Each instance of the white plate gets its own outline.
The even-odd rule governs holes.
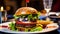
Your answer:
[[[48,28],[44,29],[41,31],[30,32],[26,32],[14,31],[10,30],[6,28],[0,28],[1,33],[2,32],[11,33],[18,33],[16,34],[25,33],[43,33],[52,31],[58,29],[58,27],[59,27],[57,23],[52,23],[54,24],[50,24],[47,26],[51,25],[55,25],[57,27],[55,28]],[[9,23],[12,23],[10,22],[6,22],[8,23],[4,23],[0,24],[0,26],[3,25],[7,25],[7,27]]]

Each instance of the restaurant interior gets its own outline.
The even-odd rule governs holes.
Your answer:
[[[30,24],[30,25],[28,25],[27,26],[25,25],[24,28],[26,27],[26,28],[28,28],[29,30],[28,32],[31,30],[29,28],[30,28],[30,25],[31,25],[32,28],[34,24],[32,24],[32,23],[36,22],[36,20],[39,21],[40,20],[41,22],[40,24],[42,24],[44,22],[44,25],[46,25],[44,21],[51,23],[50,22],[54,22],[52,24],[54,23],[54,24],[57,24],[59,26],[56,29],[48,32],[37,33],[35,32],[33,34],[60,34],[60,0],[0,0],[0,24],[7,23],[7,22],[14,22],[15,21],[15,22],[19,22],[20,25],[20,27],[23,27],[21,24],[22,24],[21,20],[24,22],[23,24],[25,24],[26,23],[26,24]],[[32,23],[27,23],[27,22],[31,22],[29,20],[27,20],[27,17],[26,18],[25,17],[23,18],[24,20],[22,20],[22,18],[19,17],[19,18],[17,16],[21,16],[21,15],[24,15],[26,11],[27,12],[29,10],[33,12],[32,10],[37,11],[37,13],[35,11],[34,13],[33,16],[35,15],[36,16],[35,14],[38,14],[39,15],[38,18],[36,18],[36,19],[33,17],[31,18]],[[4,25],[2,26],[0,25],[0,32],[1,34],[8,34],[8,32],[5,32],[5,31],[4,32],[1,30],[2,28],[6,28],[7,26],[4,26]],[[32,13],[28,12],[28,13],[26,13],[26,14],[28,14],[28,16],[30,15],[30,18]],[[18,23],[15,23],[15,26],[18,26]],[[31,34],[31,32],[26,34]],[[25,34],[26,32],[23,31],[24,33]],[[12,28],[14,25],[12,25]],[[22,30],[25,30],[22,28]],[[18,21],[19,19],[20,21]],[[35,19],[35,22],[34,19]],[[53,27],[50,27],[53,28]],[[30,9],[30,8],[32,8]],[[18,12],[18,11],[20,11]],[[21,12],[19,13],[19,12]],[[24,12],[22,13],[22,12]],[[16,16],[16,15],[18,15]],[[26,22],[26,21],[28,21]],[[37,28],[38,26],[36,28]],[[46,27],[44,26],[44,27]],[[26,16],[26,15],[25,15]],[[33,18],[33,19],[32,18]],[[26,19],[26,20],[25,19]],[[5,24],[6,25],[6,24]],[[32,25],[31,24],[32,24]],[[41,25],[40,25],[41,26]],[[47,26],[48,27],[48,26]],[[9,28],[9,27],[8,28]],[[13,29],[12,29],[13,30]],[[19,30],[19,29],[18,29]],[[21,29],[20,29],[21,30]],[[9,31],[10,32],[10,31]],[[13,31],[12,31],[13,32]],[[10,34],[10,33],[9,33]],[[12,34],[12,33],[11,34]]]

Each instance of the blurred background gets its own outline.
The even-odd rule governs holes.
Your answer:
[[[24,0],[0,0],[0,7],[3,6],[5,10],[7,10],[8,15],[9,14],[13,14],[12,15],[16,12],[17,9],[21,7],[25,7],[26,5],[26,1]],[[43,0],[30,0],[28,4],[27,2],[27,6],[30,7],[32,7],[38,10],[39,11],[40,11],[44,9],[43,4]],[[52,11],[59,12],[60,12],[60,0],[53,0],[52,9]]]

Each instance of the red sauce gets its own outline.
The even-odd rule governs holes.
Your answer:
[[[4,25],[2,25],[2,28],[8,28],[8,26]]]
[[[56,26],[48,26],[48,28],[56,28]]]

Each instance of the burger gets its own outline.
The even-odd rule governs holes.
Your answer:
[[[38,13],[37,15],[38,11],[37,10],[31,7],[21,7],[23,8],[19,8],[16,12],[14,16],[15,16],[15,22],[16,20],[15,27],[16,28],[20,31],[25,31],[26,29],[30,30],[32,28],[36,27],[36,23],[38,19]]]
[[[14,31],[18,31],[29,32],[41,31],[46,28],[48,24],[53,23],[49,20],[39,20],[40,13],[35,9],[31,7],[21,7],[23,8],[19,8],[14,15],[14,19],[16,19],[13,21],[16,21],[9,24],[9,29]]]

